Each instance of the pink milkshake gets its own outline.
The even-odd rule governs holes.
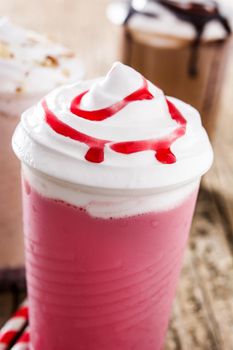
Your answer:
[[[208,169],[212,161],[212,151],[198,114],[193,108],[173,98],[166,98],[162,92],[131,68],[117,62],[105,78],[61,88],[48,95],[41,104],[25,113],[13,139],[13,147],[22,162],[25,245],[32,345],[32,350],[62,350],[75,348],[85,350],[138,350],[162,350],[173,299],[192,218],[201,175]]]

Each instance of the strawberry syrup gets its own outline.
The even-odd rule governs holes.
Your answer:
[[[176,158],[171,149],[172,143],[185,134],[186,130],[186,120],[172,102],[167,99],[166,100],[169,112],[171,117],[177,124],[177,128],[163,138],[157,139],[140,140],[130,141],[116,142],[109,140],[101,140],[85,134],[69,126],[57,118],[57,117],[48,107],[46,100],[41,101],[44,110],[46,123],[57,133],[76,141],[86,144],[89,148],[85,156],[85,160],[96,163],[100,163],[104,161],[104,149],[105,145],[109,145],[112,150],[118,153],[125,154],[130,154],[150,150],[155,151],[155,156],[158,161],[165,164],[170,164],[176,162]],[[70,110],[76,116],[92,121],[100,122],[108,118],[112,117],[130,103],[143,100],[150,100],[155,97],[149,92],[147,80],[143,78],[143,84],[140,88],[114,104],[106,108],[90,111],[82,109],[81,104],[82,99],[89,90],[85,91],[75,97],[71,103]]]

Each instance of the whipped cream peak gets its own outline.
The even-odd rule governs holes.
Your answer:
[[[106,77],[93,81],[81,82],[59,88],[45,97],[41,103],[25,112],[13,138],[13,148],[20,159],[31,167],[53,177],[81,185],[111,189],[139,189],[158,188],[192,180],[199,177],[208,169],[212,161],[212,150],[206,133],[202,126],[198,112],[184,103],[175,99],[166,97],[161,90],[131,68],[116,62]]]
[[[131,94],[142,86],[144,78],[136,71],[134,69],[119,62],[116,62],[104,78],[96,81],[92,86],[88,92],[83,98],[81,104],[81,108],[89,110],[95,110],[111,106]],[[158,91],[154,89],[154,93],[158,93]],[[153,98],[152,94],[150,98]]]
[[[142,82],[142,78],[140,74],[129,67],[124,65],[120,62],[116,62],[104,78],[99,80],[91,87],[89,91],[82,100],[81,107],[91,110],[103,108],[115,103],[134,91],[135,89],[139,88]],[[121,82],[124,81],[124,84]]]
[[[132,68],[119,62],[116,62],[104,78],[99,79],[93,83],[89,90],[85,93],[80,102],[78,111],[75,107],[75,101],[73,101],[73,112],[79,116],[85,110],[93,113],[93,115],[102,111],[99,110],[108,109],[110,114],[105,119],[105,123],[117,125],[117,124],[122,123],[121,119],[124,118],[124,125],[129,125],[129,127],[133,129],[133,123],[142,124],[147,120],[151,119],[151,116],[154,112],[156,116],[151,122],[150,128],[153,127],[152,123],[158,124],[161,119],[166,128],[168,124],[173,125],[173,121],[170,118],[166,101],[163,91],[149,82],[139,73]],[[135,108],[138,108],[138,113],[135,113]],[[115,113],[110,113],[110,109]],[[135,92],[138,93],[135,97]]]

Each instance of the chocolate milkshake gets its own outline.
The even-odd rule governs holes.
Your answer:
[[[221,90],[230,47],[232,47],[232,39],[231,35],[233,14],[232,5],[227,1],[197,0],[153,0],[137,1],[113,1],[108,8],[108,15],[113,22],[122,24],[120,56],[123,62],[137,69],[148,78],[161,87],[167,94],[181,99],[197,108],[201,114],[204,124],[210,136],[214,130],[215,122],[217,116]]]
[[[11,148],[11,140],[13,132],[19,120],[21,113],[27,108],[39,101],[41,97],[52,89],[66,82],[71,82],[83,77],[83,66],[74,53],[60,45],[55,43],[36,33],[24,29],[13,24],[6,18],[0,18],[0,77],[1,81],[0,88],[0,146],[1,150],[0,155],[0,196],[1,200],[0,205],[0,280],[1,288],[6,288],[13,283],[16,284],[22,280],[24,263],[23,242],[21,215],[20,182],[20,176],[19,165],[15,158]]]
[[[93,350],[129,350],[162,350],[172,304],[194,209],[201,176],[207,171],[212,162],[212,150],[206,133],[202,126],[199,114],[194,108],[174,98],[166,97],[162,91],[133,69],[116,62],[106,77],[59,88],[44,98],[41,103],[25,112],[13,138],[13,147],[22,164],[22,178],[24,213],[24,228],[32,349],[37,350],[57,350],[72,349],[75,343],[80,349]]]

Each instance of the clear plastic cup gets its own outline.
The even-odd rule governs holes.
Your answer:
[[[200,179],[159,191],[141,192],[127,191],[119,192],[79,186],[47,176],[24,165],[22,177],[26,263],[30,316],[32,350],[61,350],[74,348],[89,350],[161,350],[164,342],[172,304],[181,267],[183,254],[187,241],[192,220]]]

